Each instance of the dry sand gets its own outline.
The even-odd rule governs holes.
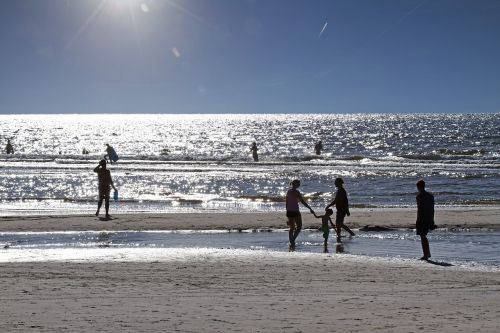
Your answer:
[[[413,260],[394,260],[359,257],[341,254],[285,253],[258,251],[213,250],[166,255],[131,261],[93,262],[52,261],[48,262],[0,262],[0,332],[290,332],[500,332],[500,270],[478,270],[453,266],[449,267]],[[68,230],[129,229],[220,229],[285,227],[282,214],[167,214],[154,216],[132,215],[117,215],[114,221],[101,221],[93,217],[46,217],[0,218],[0,230]],[[456,227],[497,227],[499,211],[495,209],[481,210],[452,210],[447,213],[438,212],[437,219],[442,226]],[[367,224],[409,228],[413,224],[414,211],[393,211],[353,213],[346,223],[356,227]],[[305,215],[306,225],[314,225],[318,222]]]
[[[19,263],[1,264],[0,286],[1,290],[0,331],[73,332],[420,332],[500,332],[500,273],[467,270],[457,267],[443,267],[413,260],[394,262],[341,255],[214,250],[213,252],[148,262],[75,263],[71,262]]]

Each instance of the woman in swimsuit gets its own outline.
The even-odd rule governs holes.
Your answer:
[[[300,211],[299,206],[299,201],[306,207],[314,214],[314,212],[308,204],[306,203],[301,194],[297,189],[300,185],[300,180],[296,179],[290,183],[291,188],[288,191],[286,197],[286,215],[288,219],[287,225],[290,227],[289,234],[289,248],[292,252],[295,248],[295,241],[302,228],[302,220]]]

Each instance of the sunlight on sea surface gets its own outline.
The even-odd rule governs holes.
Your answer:
[[[332,197],[334,177],[343,176],[353,207],[405,207],[414,205],[415,181],[422,176],[427,180],[429,190],[435,194],[437,205],[499,205],[500,167],[500,114],[476,115],[434,115],[430,114],[408,115],[327,115],[323,114],[289,115],[256,114],[240,115],[225,114],[213,115],[105,115],[0,115],[1,140],[11,139],[15,150],[13,155],[0,154],[0,214],[59,213],[87,213],[95,209],[97,179],[92,170],[105,153],[105,143],[112,144],[120,157],[119,162],[111,166],[112,175],[120,191],[120,202],[112,208],[123,212],[236,211],[270,211],[281,210],[284,195],[292,178],[302,178],[302,190],[313,205],[324,206]],[[254,141],[258,143],[259,163],[253,163],[249,146]],[[320,139],[325,147],[322,155],[316,155],[312,147]],[[90,151],[90,155],[81,155],[84,148]]]

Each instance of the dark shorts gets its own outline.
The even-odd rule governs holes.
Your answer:
[[[323,236],[324,239],[328,239],[328,238],[330,231],[329,226],[322,226]]]
[[[289,218],[294,218],[302,216],[300,212],[292,211],[288,211],[287,210],[286,215]]]
[[[302,220],[300,212],[288,211],[287,211],[286,215],[288,218],[287,225],[291,227],[292,228],[302,228]]]
[[[110,196],[110,187],[106,187],[108,188],[99,188],[99,198],[105,198]]]
[[[344,220],[346,215],[346,213],[342,212],[338,212],[338,210],[336,216],[336,220],[335,222],[337,226],[342,226],[344,224]]]

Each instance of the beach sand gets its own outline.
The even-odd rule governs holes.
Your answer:
[[[155,249],[164,255],[106,262],[84,261],[0,262],[0,332],[258,332],[500,332],[500,270],[484,270],[454,266],[444,266],[416,260],[397,260],[361,257],[342,254],[325,254],[211,249],[196,251],[176,251]],[[283,214],[166,214],[153,216],[137,215],[117,215],[115,220],[105,221],[83,216],[0,218],[1,231],[39,230],[160,229],[223,229],[285,227]],[[437,219],[441,225],[451,227],[497,227],[499,210],[492,209],[478,210],[438,212]],[[363,218],[354,210],[347,223],[355,228],[366,224],[397,227],[411,227],[414,219],[414,211],[364,212]],[[319,223],[305,215],[306,225],[314,226]]]
[[[113,214],[112,210],[112,219],[108,221],[104,220],[102,215],[99,219],[93,215],[37,216],[8,216],[0,217],[0,232],[11,231],[61,231],[106,230],[190,230],[223,229],[260,229],[271,228],[280,229],[287,228],[285,213],[190,213],[168,214]],[[459,208],[447,209],[437,208],[435,218],[438,227],[447,228],[485,228],[500,229],[500,208]],[[352,209],[350,217],[346,217],[345,223],[352,228],[360,228],[368,225],[395,228],[415,228],[416,209]],[[307,211],[302,213],[304,228],[316,228],[322,223]],[[319,209],[317,214],[323,214]]]
[[[73,332],[384,332],[500,332],[499,272],[474,271],[457,267],[443,267],[424,262],[409,260],[396,263],[385,260],[361,259],[345,255],[265,252],[214,250],[213,251],[146,262],[113,262],[107,263],[85,262],[57,262],[0,264],[0,297],[2,304],[0,312],[0,331]]]

